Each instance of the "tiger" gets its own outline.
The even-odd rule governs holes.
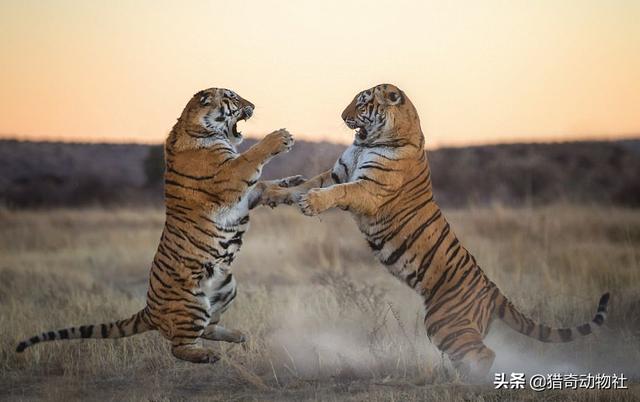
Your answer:
[[[289,131],[282,129],[272,132],[243,153],[238,153],[236,146],[244,139],[237,127],[238,121],[250,119],[255,105],[227,88],[210,88],[196,93],[189,101],[166,139],[164,148],[165,156],[164,191],[166,218],[159,244],[150,269],[146,306],[129,318],[96,325],[85,325],[41,333],[19,343],[16,352],[23,352],[27,347],[45,341],[85,338],[119,338],[156,330],[171,343],[171,352],[176,358],[195,363],[213,363],[221,358],[214,350],[202,346],[202,339],[238,343],[246,342],[247,336],[239,330],[226,328],[219,324],[222,314],[229,308],[237,293],[236,281],[231,271],[231,264],[239,251],[249,226],[249,210],[259,205],[262,192],[272,187],[300,184],[302,179],[300,175],[272,181],[258,181],[263,167],[276,155],[288,152],[295,142]]]
[[[602,294],[593,321],[571,328],[554,328],[538,323],[521,313],[480,268],[473,255],[462,245],[434,199],[430,169],[425,148],[425,140],[416,109],[405,93],[393,84],[380,84],[357,94],[341,115],[347,127],[355,131],[354,141],[339,158],[333,168],[297,186],[269,189],[263,202],[275,205],[296,203],[304,215],[314,216],[330,208],[337,207],[350,212],[378,260],[394,275],[418,293],[424,304],[426,334],[439,350],[446,354],[461,377],[470,380],[480,380],[486,377],[494,361],[495,353],[482,342],[494,318],[499,318],[515,330],[543,342],[566,342],[590,333],[604,323],[610,294]]]

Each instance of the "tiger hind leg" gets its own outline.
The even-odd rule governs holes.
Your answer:
[[[202,338],[215,341],[222,341],[234,343],[244,343],[247,338],[241,331],[233,329],[228,329],[218,324],[209,324],[205,329],[202,335]]]
[[[474,382],[480,382],[485,380],[493,364],[495,357],[495,352],[494,352],[483,344],[477,349],[469,353],[470,354],[461,360],[453,361],[455,367],[464,379]]]
[[[495,353],[483,343],[482,337],[476,330],[468,330],[456,337],[444,347],[440,347],[449,357],[453,365],[464,380],[475,382],[481,382],[485,380],[493,364],[495,357]]]
[[[172,353],[176,358],[194,363],[214,363],[220,359],[220,357],[214,350],[198,346],[197,339],[185,338],[172,338]]]

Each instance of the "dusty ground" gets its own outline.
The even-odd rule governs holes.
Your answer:
[[[487,342],[498,353],[493,372],[559,373],[625,373],[630,390],[606,391],[567,391],[495,390],[489,377],[486,385],[464,385],[426,337],[418,298],[374,261],[351,219],[342,212],[330,213],[319,219],[302,217],[292,208],[256,211],[241,255],[234,267],[240,286],[237,302],[223,318],[223,323],[243,330],[251,337],[246,347],[218,344],[224,358],[215,365],[195,365],[175,360],[170,354],[167,342],[154,332],[122,340],[57,342],[38,345],[18,356],[13,350],[23,337],[69,325],[104,322],[130,315],[143,306],[149,264],[159,239],[163,218],[161,210],[96,209],[31,212],[0,211],[0,399],[160,400],[447,400],[640,400],[640,210],[561,206],[534,209],[480,208],[446,211],[462,241],[473,251],[484,270],[523,311],[552,325],[575,325],[592,317],[600,293],[611,291],[610,316],[601,333],[564,345],[542,344],[518,334],[497,322]]]

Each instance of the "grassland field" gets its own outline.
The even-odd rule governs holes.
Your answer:
[[[426,337],[420,298],[392,276],[374,259],[351,218],[342,211],[333,211],[316,218],[303,217],[292,207],[256,210],[242,250],[233,268],[239,284],[238,298],[223,318],[223,324],[243,330],[250,337],[246,345],[214,344],[223,357],[214,365],[195,365],[174,359],[166,342],[156,331],[125,339],[55,342],[37,345],[20,355],[14,352],[17,341],[43,331],[127,317],[144,306],[148,271],[163,225],[162,209],[94,208],[29,211],[0,210],[0,399],[13,400],[277,400],[422,401],[592,400],[629,401],[640,400],[640,210],[560,204],[533,208],[509,208],[498,205],[444,210],[454,229],[488,275],[521,310],[537,320],[559,326],[580,324],[593,316],[599,295],[608,290],[612,295],[608,320],[599,333],[567,344],[544,344],[518,334],[496,321],[486,342],[498,354],[492,372],[559,373],[623,373],[629,378],[627,390],[605,391],[585,390],[543,391],[494,389],[491,377],[482,385],[466,385]]]

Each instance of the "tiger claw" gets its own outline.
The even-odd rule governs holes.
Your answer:
[[[301,194],[298,199],[298,205],[302,213],[308,216],[314,216],[319,214],[325,211],[333,205],[329,204],[328,199],[324,196],[325,192],[321,189],[313,189],[305,194]]]
[[[311,205],[309,204],[307,195],[303,195],[298,202],[298,205],[302,213],[307,216],[313,216],[317,214],[317,212],[313,209]]]
[[[307,180],[304,176],[300,175],[295,175],[297,176],[292,176],[281,179],[278,185],[285,188],[298,186],[299,185],[305,183]]]
[[[281,129],[271,133],[265,137],[266,138],[262,141],[266,141],[269,145],[268,145],[272,150],[271,155],[274,156],[284,152],[289,152],[292,148],[295,142],[291,134],[285,129]]]

